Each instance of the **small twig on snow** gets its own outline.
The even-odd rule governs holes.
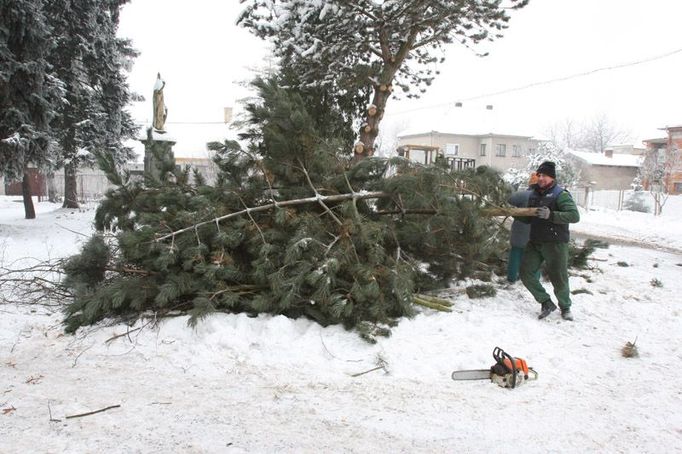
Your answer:
[[[105,344],[107,344],[118,338],[125,336],[127,336],[130,342],[132,343],[132,339],[130,339],[129,335],[130,333],[135,331],[140,330],[146,326],[148,324],[152,322],[147,322],[147,324],[131,330],[128,326],[128,328],[126,332],[121,334],[115,335],[106,340],[105,339]]]
[[[118,405],[114,405],[110,406],[97,410],[89,412],[73,415],[69,415],[64,418],[68,419],[82,417],[91,415],[106,411],[114,408],[118,408],[121,406],[117,404]]]
[[[386,362],[379,354],[377,360],[378,366],[369,370],[351,375],[351,377],[357,377],[377,370],[382,369],[387,373],[389,372],[386,368],[387,363]]]
[[[93,344],[88,347],[80,352],[76,357],[74,360],[72,367],[75,367],[80,356],[88,350],[94,346],[94,344]]]
[[[350,375],[352,376],[350,377],[356,377],[372,372],[380,369],[384,369],[385,370],[383,365],[381,365],[366,371]]]

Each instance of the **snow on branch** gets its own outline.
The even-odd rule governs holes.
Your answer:
[[[317,194],[315,196],[299,199],[276,202],[256,207],[252,207],[199,223],[193,225],[156,238],[155,241],[159,242],[169,238],[173,238],[179,234],[194,230],[201,226],[213,223],[217,223],[224,220],[240,216],[249,213],[265,211],[275,208],[313,203],[336,202],[347,200],[373,199],[391,197],[390,193],[374,191],[375,192],[357,192],[325,196]]]

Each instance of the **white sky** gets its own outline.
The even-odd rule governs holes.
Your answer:
[[[439,67],[441,73],[421,100],[402,101],[390,100],[383,126],[384,132],[432,124],[457,113],[475,118],[488,116],[487,122],[496,132],[542,136],[548,125],[569,118],[581,122],[604,113],[616,125],[631,132],[633,144],[660,135],[659,127],[682,123],[680,79],[682,68],[682,51],[663,59],[499,95],[469,100],[490,93],[659,56],[682,48],[678,21],[682,14],[682,0],[532,0],[524,10],[514,12],[504,38],[484,46],[491,54],[481,59],[460,45],[446,47],[446,62]],[[142,123],[151,121],[151,93],[158,71],[166,82],[164,93],[169,112],[166,126],[170,134],[177,139],[176,156],[205,156],[204,143],[235,134],[223,125],[187,125],[182,122],[222,122],[224,106],[233,106],[239,111],[238,100],[248,93],[236,84],[253,78],[253,68],[266,65],[265,43],[233,24],[241,7],[237,1],[213,0],[134,0],[123,8],[119,35],[132,39],[141,56],[137,59],[129,80],[132,88],[147,99],[132,108],[135,119]],[[463,99],[463,108],[455,109],[453,103]],[[493,112],[484,110],[487,103],[494,106]]]

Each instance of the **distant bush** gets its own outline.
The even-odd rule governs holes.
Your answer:
[[[635,191],[624,201],[623,208],[626,210],[638,212],[649,213],[651,210],[647,204],[645,198],[645,191]]]

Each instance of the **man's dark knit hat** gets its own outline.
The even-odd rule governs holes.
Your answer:
[[[538,168],[536,172],[537,173],[546,175],[556,179],[556,166],[554,162],[550,161],[544,161]]]

